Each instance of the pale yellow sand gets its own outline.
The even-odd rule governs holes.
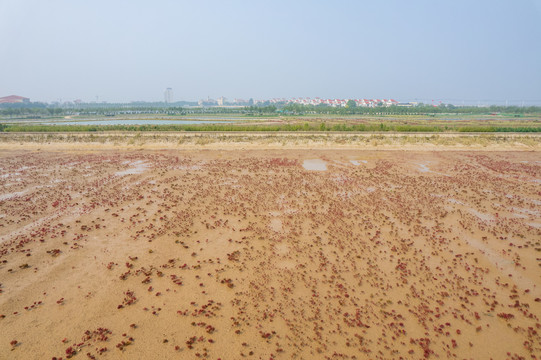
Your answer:
[[[354,133],[342,132],[334,133],[272,132],[228,132],[224,133],[202,132],[140,132],[97,132],[95,133],[0,133],[0,150],[77,150],[143,150],[163,150],[167,149],[184,150],[250,150],[273,149],[277,150],[292,149],[302,150],[321,149],[364,150],[398,150],[463,151],[467,150],[498,151],[541,151],[541,133],[488,133],[484,134],[466,133],[443,133],[439,134],[421,133]]]

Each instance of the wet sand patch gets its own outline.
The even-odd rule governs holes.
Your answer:
[[[308,159],[303,161],[303,168],[307,170],[316,171],[326,171],[327,169],[327,163],[324,161],[320,159]]]

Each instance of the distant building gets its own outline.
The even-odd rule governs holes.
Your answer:
[[[165,103],[171,103],[172,101],[173,93],[173,89],[171,88],[166,88],[165,92],[164,93],[164,99]]]
[[[206,100],[204,99],[199,100],[198,103],[199,106],[215,106],[219,103],[216,100],[212,99],[209,97],[208,96]]]
[[[399,104],[396,100],[392,99],[322,99],[317,97],[313,99],[309,98],[279,99],[271,99],[269,103],[281,103],[281,102],[298,104],[305,105],[323,105],[335,107],[346,107],[348,100],[353,100],[356,104],[356,106],[362,107],[391,106]]]
[[[6,104],[25,103],[29,103],[30,101],[30,99],[28,98],[15,95],[11,95],[9,96],[8,96],[0,98],[0,104]]]
[[[248,100],[237,98],[235,98],[231,101],[226,103],[226,98],[222,96],[216,100],[209,97],[198,101],[198,106],[253,106],[251,105],[263,106],[275,104],[279,104],[283,105],[288,104],[293,104],[317,106],[346,107],[349,101],[353,101],[357,107],[370,107],[368,108],[398,106],[399,102],[393,99],[337,99],[309,98],[275,98],[268,100]]]
[[[248,101],[247,100],[235,98],[233,102],[234,104],[239,105],[247,105],[248,103]]]

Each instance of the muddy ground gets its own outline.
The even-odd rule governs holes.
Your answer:
[[[0,359],[98,358],[103,359],[412,359],[425,358],[540,359],[541,349],[541,165],[540,152],[295,150],[166,150],[32,151],[4,149],[0,153]]]

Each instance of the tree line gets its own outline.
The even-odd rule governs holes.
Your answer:
[[[41,103],[21,104],[0,104],[0,116],[10,118],[54,117],[80,115],[84,116],[95,115],[152,114],[180,116],[187,115],[206,115],[233,114],[245,116],[272,115],[276,116],[281,115],[288,116],[317,114],[326,115],[421,115],[434,116],[438,114],[504,114],[512,116],[521,116],[527,114],[541,114],[541,107],[535,106],[524,107],[514,106],[499,106],[495,105],[486,107],[458,107],[448,104],[443,104],[436,106],[421,104],[414,106],[384,106],[368,107],[356,106],[353,101],[349,101],[346,107],[335,107],[324,105],[281,104],[271,105],[256,105],[238,108],[220,107],[181,107],[177,106],[161,107],[142,105],[135,105],[103,106],[75,108],[53,107]]]
[[[350,115],[406,115],[449,114],[483,114],[498,113],[524,115],[525,114],[541,114],[541,107],[535,106],[524,107],[512,106],[500,106],[494,105],[486,107],[479,107],[473,106],[463,107],[459,107],[449,104],[443,104],[436,106],[421,104],[413,106],[397,106],[399,105],[370,107],[356,106],[354,101],[349,101],[346,107],[335,107],[319,104],[321,105],[287,104],[279,110],[283,112],[297,115],[308,114]]]

